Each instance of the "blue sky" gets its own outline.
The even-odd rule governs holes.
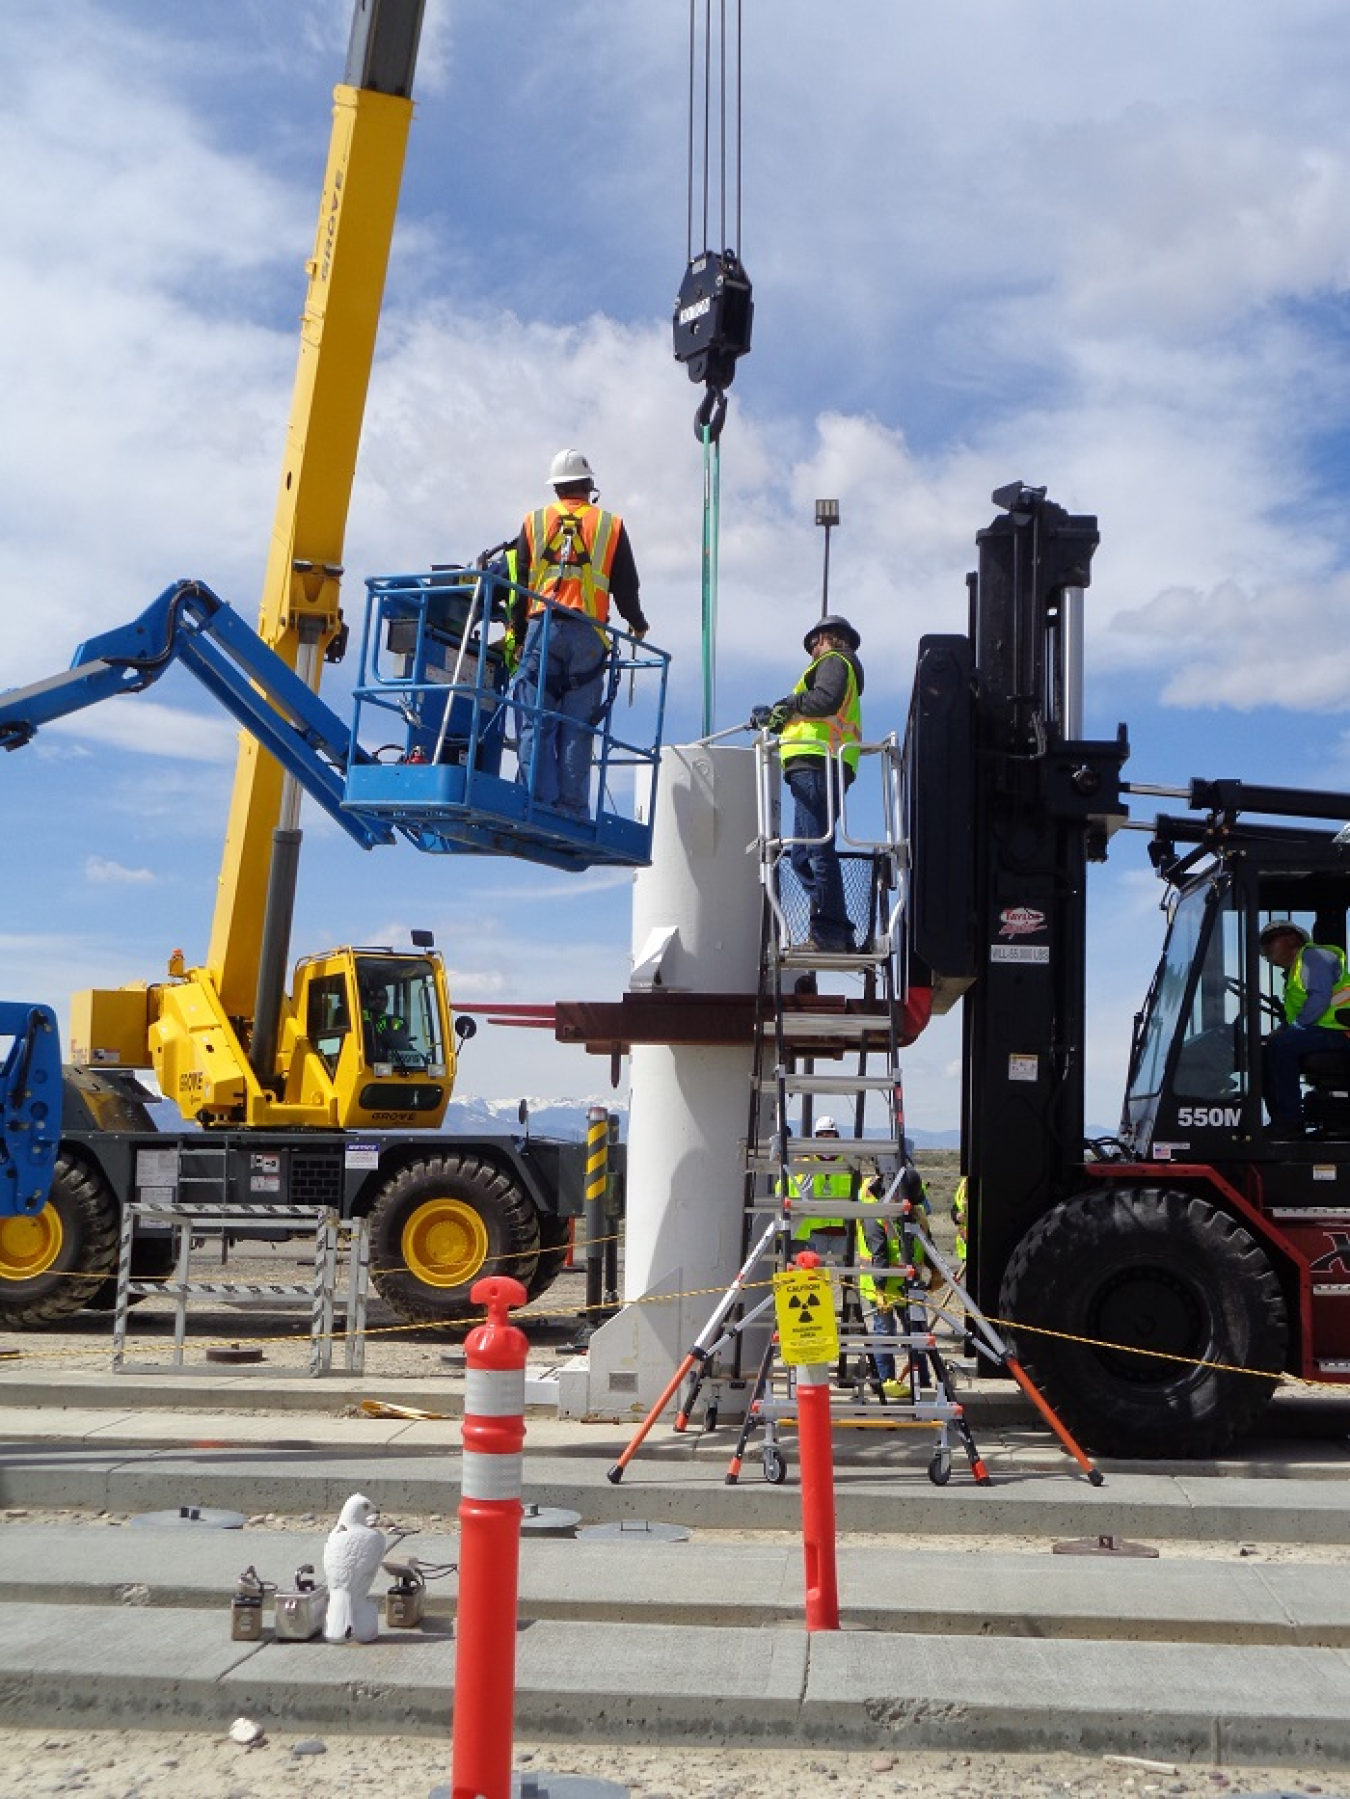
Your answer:
[[[1102,523],[1087,620],[1089,731],[1130,724],[1133,778],[1179,785],[1198,773],[1350,789],[1346,400],[1350,376],[1350,17],[1340,0],[1124,0],[918,3],[745,0],[744,251],[757,299],[755,349],[737,377],[723,451],[719,723],[790,687],[820,585],[814,498],[839,497],[832,594],[864,632],[869,737],[902,723],[917,636],[963,625],[965,577],[993,487],[1021,477]],[[0,126],[0,381],[0,683],[17,684],[64,667],[79,640],[132,616],[174,576],[200,575],[252,618],[266,549],[334,85],[344,64],[350,0],[54,0],[0,11],[8,100]],[[429,0],[407,177],[348,536],[349,612],[362,576],[475,554],[535,504],[554,449],[580,443],[633,533],[653,636],[677,656],[670,736],[698,734],[701,465],[690,424],[697,394],[670,358],[669,313],[686,250],[687,7],[679,0]],[[204,954],[233,759],[232,732],[172,676],[150,698],[98,708],[0,763],[0,808],[9,848],[0,900],[0,993],[59,1001],[75,987],[158,977],[172,948]],[[360,853],[308,812],[295,950],[435,929],[462,995],[530,999],[617,996],[629,966],[627,878],[568,879],[508,864]],[[1158,887],[1135,835],[1120,839],[1093,884],[1089,1118],[1114,1121],[1130,1024],[1159,943]],[[605,1067],[523,1032],[482,1034],[465,1057],[463,1090],[494,1096],[599,1092]],[[959,1040],[947,1024],[916,1044],[906,1067],[911,1121],[936,1130],[957,1122]]]

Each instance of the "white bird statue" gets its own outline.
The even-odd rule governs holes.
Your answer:
[[[338,1523],[329,1536],[324,1549],[323,1564],[329,1593],[324,1630],[325,1639],[333,1643],[352,1639],[364,1643],[375,1641],[378,1630],[378,1606],[368,1593],[387,1548],[384,1534],[371,1526],[380,1513],[364,1495],[354,1494],[344,1503]]]

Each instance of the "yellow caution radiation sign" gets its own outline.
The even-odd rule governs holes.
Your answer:
[[[838,1356],[838,1332],[831,1278],[827,1268],[793,1269],[774,1273],[773,1280],[776,1319],[782,1362],[791,1365],[826,1364]]]

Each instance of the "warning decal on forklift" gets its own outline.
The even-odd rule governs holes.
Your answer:
[[[782,1361],[788,1365],[824,1364],[833,1361],[838,1355],[838,1334],[831,1278],[827,1269],[793,1269],[773,1274],[775,1313]]]

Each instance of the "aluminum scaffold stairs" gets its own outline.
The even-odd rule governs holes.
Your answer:
[[[782,830],[778,744],[767,731],[757,740],[758,854],[763,903],[753,1071],[744,1158],[745,1210],[742,1265],[607,1478],[617,1484],[664,1409],[680,1394],[675,1430],[686,1431],[701,1399],[703,1431],[714,1430],[723,1401],[749,1395],[726,1482],[737,1483],[751,1437],[759,1431],[764,1478],[776,1485],[787,1477],[782,1434],[796,1425],[796,1369],[782,1358],[775,1324],[771,1274],[786,1272],[800,1251],[810,1246],[830,1268],[838,1310],[838,1354],[833,1366],[831,1413],[835,1428],[934,1432],[928,1475],[937,1486],[949,1482],[958,1441],[978,1485],[990,1484],[934,1323],[951,1326],[950,1342],[964,1340],[1014,1379],[1094,1486],[1103,1478],[1043,1398],[931,1237],[926,1197],[905,1137],[901,1050],[911,1034],[901,971],[907,851],[902,828],[900,748],[895,738],[860,747],[860,773],[833,824],[854,945],[829,952],[811,943],[808,899],[790,866],[794,840]],[[859,1223],[889,1226],[899,1256],[883,1268],[858,1253]],[[820,1100],[849,1121],[838,1137],[816,1135],[814,1120]],[[864,1316],[864,1280],[892,1299],[883,1325]],[[858,981],[860,996],[820,990],[823,977]],[[877,1358],[893,1358],[902,1390],[882,1378]],[[833,1177],[829,1192],[818,1192],[822,1174]],[[871,837],[854,820],[875,821]]]
[[[839,1323],[832,1415],[838,1428],[931,1429],[936,1437],[928,1474],[937,1485],[950,1479],[954,1438],[961,1443],[977,1483],[989,1481],[928,1314],[928,1276],[937,1263],[927,1254],[923,1187],[906,1151],[901,1063],[904,1007],[899,954],[905,878],[905,846],[901,829],[899,748],[894,738],[861,748],[858,778],[840,808],[836,834],[854,947],[837,953],[812,944],[807,899],[790,866],[794,840],[783,831],[776,743],[766,737],[759,742],[759,867],[764,901],[755,1062],[746,1156],[746,1245],[771,1229],[772,1265],[781,1270],[808,1246],[833,1268]],[[787,1474],[780,1433],[795,1417],[795,1369],[781,1361],[776,1333],[768,1331],[728,1480],[737,1480],[748,1440],[759,1429],[765,1477],[776,1483]],[[899,1254],[883,1276],[859,1245],[862,1223],[891,1236]],[[823,978],[857,980],[860,997],[820,993]],[[839,1137],[814,1135],[814,1119],[826,1110],[839,1116]],[[891,1301],[889,1312],[864,1305],[864,1277]],[[872,834],[853,822],[867,808]]]

